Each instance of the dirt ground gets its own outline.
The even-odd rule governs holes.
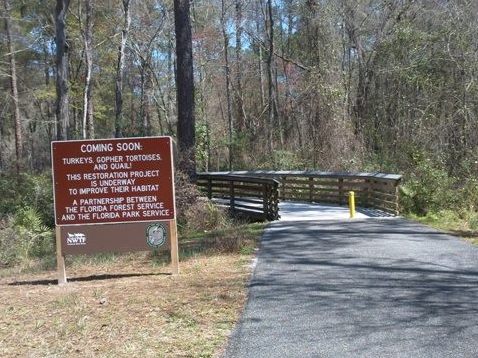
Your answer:
[[[173,277],[167,264],[155,264],[146,253],[123,256],[102,264],[76,264],[66,268],[70,283],[64,286],[56,286],[56,275],[54,271],[36,274],[23,274],[0,278],[0,357],[211,357],[219,354],[238,317],[246,296],[245,284],[249,276],[251,255],[230,254],[205,255],[184,259],[180,265],[181,274]]]

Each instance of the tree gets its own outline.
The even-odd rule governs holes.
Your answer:
[[[71,139],[84,137],[92,111],[84,103],[94,103],[94,134],[99,137],[168,134],[178,137],[183,159],[198,151],[198,169],[226,170],[232,162],[235,169],[263,168],[345,170],[369,168],[412,172],[418,157],[428,158],[447,173],[463,181],[478,175],[478,77],[477,1],[383,0],[262,0],[162,1],[152,0],[78,1],[58,0],[46,2],[57,5],[54,16],[44,1],[24,1],[0,0],[0,12],[4,13],[5,3],[12,3],[11,16],[1,18],[0,65],[0,163],[15,163],[23,157],[22,170],[42,171],[50,165],[48,147],[52,138]],[[87,20],[88,4],[92,4],[91,19],[94,26],[89,37]],[[194,52],[196,84],[193,89],[192,48]],[[73,22],[71,17],[81,12],[80,22]],[[198,109],[195,124],[194,100]],[[50,80],[57,75],[57,86]],[[178,45],[175,50],[175,26]],[[231,117],[226,113],[229,102]],[[10,22],[6,29],[4,19]]]
[[[56,95],[57,93],[56,110],[57,136],[57,140],[64,140],[68,139],[69,118],[69,97],[68,74],[68,45],[66,39],[65,21],[70,1],[68,0],[57,0],[56,4],[55,19],[55,25],[56,60]]]
[[[15,51],[11,36],[10,13],[10,7],[9,0],[3,0],[4,8],[4,15],[5,29],[7,40],[7,47],[10,69],[9,78],[10,76],[11,95],[13,106],[13,112],[15,132],[15,142],[16,164],[16,169],[17,175],[20,173],[22,157],[22,147],[23,143],[22,136],[21,119],[20,115],[16,68]]]
[[[186,172],[193,181],[196,173],[195,162],[195,116],[193,62],[192,43],[192,39],[190,17],[190,9],[189,0],[174,0],[175,27],[176,41],[176,62],[177,60],[176,73],[178,122],[177,127],[177,134],[179,149],[182,154],[180,168]]]
[[[242,51],[243,17],[243,13],[242,0],[235,0],[235,20],[236,42],[235,48],[236,66],[236,88],[235,92],[236,112],[236,127],[238,132],[242,132],[245,126],[246,117],[245,112],[243,100],[242,77],[243,66],[242,65]]]
[[[94,136],[93,107],[92,98],[92,68],[93,64],[92,59],[93,54],[92,51],[92,34],[93,30],[92,11],[92,7],[91,0],[85,0],[85,12],[86,20],[85,29],[83,29],[84,50],[85,58],[85,73],[84,96],[83,118],[82,123],[82,135],[83,139],[95,137]],[[81,24],[81,17],[80,22]]]
[[[229,36],[227,32],[226,23],[226,13],[225,0],[221,0],[221,26],[223,38],[224,46],[224,70],[226,86],[226,102],[227,112],[228,134],[228,141],[229,163],[229,170],[232,171],[233,169],[233,160],[234,156],[233,149],[233,122],[231,92],[231,82],[230,75],[229,54],[228,56],[229,48]]]
[[[272,0],[267,0],[266,21],[267,34],[268,46],[268,53],[266,62],[267,66],[268,88],[268,148],[270,153],[272,153],[274,149],[274,127],[276,123],[277,113],[275,103],[275,82],[273,78],[274,70],[273,65],[274,67],[274,19],[272,11]],[[278,128],[280,129],[280,125]]]
[[[123,8],[123,16],[124,20],[123,27],[121,33],[121,42],[118,51],[118,56],[116,72],[115,91],[115,137],[119,138],[123,136],[123,127],[123,87],[125,64],[125,50],[128,38],[129,29],[131,22],[129,3],[130,0],[122,0]]]

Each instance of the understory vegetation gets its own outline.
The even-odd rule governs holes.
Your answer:
[[[450,231],[460,236],[472,238],[478,238],[478,177],[476,173],[478,166],[478,161],[467,163],[467,167],[461,174],[451,175],[444,168],[443,163],[435,162],[428,158],[418,157],[415,165],[405,176],[400,189],[400,201],[402,209],[402,213],[411,218],[444,230]]]
[[[18,271],[53,269],[56,262],[54,228],[52,184],[50,173],[42,175],[22,175],[19,179],[15,175],[9,176],[0,176],[0,195],[1,199],[0,224],[0,268],[7,268],[16,267]],[[250,254],[255,247],[257,238],[262,231],[263,225],[258,223],[250,223],[231,218],[225,210],[218,207],[205,198],[201,196],[195,185],[190,183],[185,174],[178,172],[176,176],[177,187],[176,195],[178,225],[181,255],[186,256],[199,253],[237,253]],[[99,253],[98,257],[100,261],[110,256]],[[153,258],[158,254],[153,252]],[[83,260],[89,260],[86,256]],[[69,260],[78,260],[73,258]]]
[[[53,218],[50,176],[50,142],[55,139],[65,140],[166,135],[176,137],[180,151],[187,147],[196,171],[244,170],[257,169],[383,172],[404,174],[401,189],[401,213],[433,222],[452,222],[471,232],[476,231],[478,211],[478,38],[478,1],[386,1],[378,0],[270,1],[221,0],[192,2],[183,27],[191,30],[188,58],[193,58],[188,93],[195,93],[187,111],[178,111],[177,56],[176,35],[174,3],[188,5],[188,1],[129,0],[29,1],[3,0],[0,53],[5,60],[0,62],[0,225],[1,265],[14,265],[26,257],[42,257],[51,250]],[[182,236],[235,225],[221,211],[192,192],[178,197],[179,226]],[[188,146],[184,147],[178,125],[182,121],[188,124]],[[195,191],[185,178],[178,177],[177,189]]]
[[[18,178],[14,175],[8,176],[0,176],[0,256],[0,267],[11,267],[16,266],[22,271],[37,269],[53,268],[55,263],[53,203],[51,178],[50,174],[32,175],[25,174]],[[400,189],[400,204],[402,214],[414,219],[454,233],[460,236],[478,238],[478,178],[469,178],[464,181],[459,178],[450,176],[438,165],[427,159],[419,158],[413,171],[405,174]],[[226,211],[216,206],[200,194],[195,185],[189,182],[186,175],[179,172],[176,177],[178,226],[183,254],[197,250],[201,251],[217,249],[221,252],[250,252],[255,244],[246,233],[256,230],[257,226],[231,219]]]

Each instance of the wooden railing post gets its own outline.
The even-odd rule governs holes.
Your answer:
[[[273,207],[274,211],[272,220],[277,220],[280,218],[279,211],[279,184],[276,182],[274,182],[273,187]]]
[[[281,191],[281,200],[286,200],[286,189],[287,183],[286,185],[287,178],[286,176],[282,176],[281,179],[282,190]]]
[[[235,209],[235,203],[234,184],[234,180],[231,180],[230,183],[229,187],[230,191],[230,208],[233,213],[234,213]]]
[[[377,184],[377,180],[372,180],[371,183],[371,198],[373,205],[375,205],[377,197],[376,190]]]
[[[268,184],[265,183],[262,185],[263,189],[263,209],[264,215],[266,220],[270,220],[269,200],[268,189]]]
[[[397,181],[394,183],[395,189],[395,215],[398,216],[399,214],[399,181]]]
[[[309,178],[309,202],[311,202],[313,201],[314,187],[314,178],[315,177],[311,176]]]
[[[264,184],[264,212],[266,215],[266,219],[270,221],[279,220],[279,209],[278,205],[279,191],[279,185],[276,181],[271,184]]]
[[[339,178],[338,181],[338,188],[339,200],[339,205],[343,205],[344,203],[343,198],[344,194],[343,193],[343,183],[344,179],[343,178]]]
[[[371,183],[369,179],[365,179],[365,198],[364,202],[366,206],[367,207],[371,207],[370,193],[370,189]]]
[[[208,181],[207,191],[208,199],[212,199],[212,179],[210,178],[209,177],[207,183]]]

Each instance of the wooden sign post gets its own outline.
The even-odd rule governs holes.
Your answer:
[[[57,264],[58,282],[59,286],[67,283],[66,271],[65,262],[65,258],[62,252],[61,247],[62,249],[61,240],[61,231],[59,226],[55,226],[56,244],[56,256]]]
[[[173,275],[179,273],[179,264],[175,201],[172,137],[148,137],[98,140],[60,141],[52,142],[52,164],[55,212],[58,280],[59,284],[66,283],[65,255],[84,254],[102,252],[118,252],[148,250],[170,250]]]

